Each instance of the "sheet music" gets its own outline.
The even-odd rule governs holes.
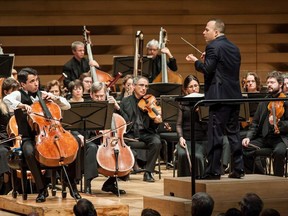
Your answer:
[[[196,97],[194,98],[200,97],[204,97],[204,94],[202,93],[192,93],[183,97],[191,98],[189,97],[193,98]]]

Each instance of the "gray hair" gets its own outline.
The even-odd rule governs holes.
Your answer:
[[[91,87],[91,93],[95,93],[103,89],[103,87],[105,92],[107,89],[106,84],[103,82],[94,82]]]
[[[74,41],[71,45],[71,49],[74,51],[76,51],[77,47],[80,46],[84,47],[85,46],[83,42],[79,41]]]
[[[148,84],[149,82],[149,81],[147,77],[141,76],[137,76],[133,78],[133,84],[136,85],[140,79],[144,79],[147,80]]]
[[[147,43],[146,48],[148,48],[152,46],[160,47],[159,46],[159,42],[157,40],[153,39],[151,40]]]

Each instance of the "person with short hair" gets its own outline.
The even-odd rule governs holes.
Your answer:
[[[161,216],[161,214],[156,210],[150,208],[146,208],[142,210],[141,215],[142,216]]]
[[[253,193],[247,193],[242,199],[239,203],[241,212],[243,216],[259,216],[263,208],[263,204],[264,205],[262,200],[257,194]]]
[[[75,215],[76,216],[97,216],[97,212],[92,202],[87,199],[83,198],[79,200],[78,200],[76,204],[75,204],[73,208],[73,212]]]
[[[214,201],[212,197],[208,194],[204,192],[198,192],[192,196],[192,215],[195,216],[211,216],[214,208]]]

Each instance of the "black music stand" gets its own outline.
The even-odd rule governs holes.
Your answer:
[[[1,54],[0,57],[0,78],[6,78],[11,76],[12,71],[14,63],[14,54]]]
[[[160,97],[161,111],[163,122],[172,123],[173,123],[177,122],[179,105],[178,102],[175,101],[175,97],[178,97],[178,95],[161,95]]]
[[[114,78],[118,73],[119,72],[121,72],[123,77],[127,75],[128,74],[133,74],[134,70],[134,56],[114,56],[113,59],[113,74]],[[142,61],[142,75],[148,77],[152,68],[152,58],[147,56],[143,56]]]
[[[156,97],[160,97],[162,95],[175,95],[180,96],[181,94],[182,89],[182,85],[181,84],[169,83],[149,83],[149,89],[147,90],[147,94],[151,94],[155,96]]]
[[[111,127],[112,116],[114,109],[114,104],[110,103],[107,101],[100,101],[94,102],[83,102],[71,103],[71,107],[69,110],[65,110],[63,114],[63,121],[65,124],[63,127],[67,130],[71,130],[84,131],[84,155],[86,150],[86,145],[87,134],[88,130],[97,130],[110,129]],[[86,188],[86,180],[84,176],[84,188]],[[81,192],[82,190],[82,183],[81,185]]]

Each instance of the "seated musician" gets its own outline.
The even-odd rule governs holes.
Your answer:
[[[121,93],[116,99],[119,103],[119,101],[123,101],[121,100],[126,97],[131,95],[132,94],[134,89],[133,86],[133,75],[129,74],[124,77],[123,76],[122,83],[122,88]]]
[[[92,78],[90,72],[85,73],[81,74],[80,79],[79,77],[80,81],[83,83],[83,94],[89,94],[90,92],[90,91],[92,84]]]
[[[12,140],[7,142],[0,144],[0,165],[1,163],[0,170],[0,195],[6,195],[11,189],[11,181],[7,180],[4,179],[9,179],[10,174],[10,170],[8,164],[7,157],[7,153],[9,150],[13,145],[13,141]],[[1,133],[0,134],[1,142],[6,139],[8,138],[7,131],[6,133],[6,128],[10,118],[10,114],[8,108],[4,102],[0,98],[0,129]],[[14,78],[10,77],[4,80],[2,84],[2,91],[1,93],[2,97],[3,97],[19,89],[19,84]]]
[[[283,92],[284,94],[288,94],[288,73],[284,73],[286,74],[283,74],[284,79]]]
[[[87,188],[85,188],[85,192],[91,194],[91,183],[92,179],[98,177],[98,166],[96,158],[98,147],[99,144],[100,146],[100,139],[98,139],[93,142],[90,142],[86,143],[86,149],[84,161],[84,175],[87,182],[86,181]],[[105,101],[106,99],[106,93],[107,89],[105,83],[101,82],[95,82],[94,84],[93,82],[90,92],[90,94],[92,101]],[[116,181],[116,177],[108,177],[108,178],[104,183],[102,187],[102,191],[108,192],[112,192],[113,194],[118,195],[118,185]],[[115,110],[119,110],[120,108],[113,96],[108,96],[107,100],[115,104]],[[119,188],[119,193],[122,194],[126,194],[126,190],[120,190]],[[91,136],[95,135],[91,130],[90,132],[90,136]]]
[[[19,132],[22,136],[22,142],[21,146],[26,163],[34,178],[39,193],[36,199],[36,202],[45,202],[48,195],[47,185],[41,172],[41,168],[39,162],[37,161],[34,153],[35,149],[35,135],[32,131],[27,121],[27,114],[21,111],[21,109],[26,111],[28,113],[32,111],[31,105],[32,105],[34,101],[38,101],[39,99],[37,95],[39,88],[39,83],[37,71],[31,68],[23,68],[18,74],[18,80],[22,89],[15,91],[8,95],[4,97],[3,101],[4,101],[10,110],[20,111],[18,116],[15,114]],[[43,99],[47,100],[51,100],[55,102],[55,103],[59,103],[59,98],[50,93],[42,92]],[[70,194],[74,194],[77,199],[82,197],[78,193],[76,186],[74,183],[70,189]]]
[[[189,162],[187,157],[190,157],[191,151],[190,131],[191,125],[191,119],[190,108],[186,106],[180,106],[178,114],[177,127],[177,132],[179,139],[179,143],[177,144],[178,164],[178,177],[187,176],[191,176],[190,168]],[[207,145],[207,123],[199,121],[199,116],[197,112],[195,112],[196,121],[195,124],[195,150],[196,150],[195,154],[196,160],[196,177],[200,177],[204,174],[205,162],[204,158],[206,154],[205,149]],[[199,81],[196,77],[192,75],[188,75],[185,79],[183,85],[183,89],[186,95],[193,93],[199,93],[200,87]],[[189,154],[187,154],[185,148],[189,149],[188,150]]]
[[[74,80],[76,81],[71,81],[68,86],[68,90],[71,97],[69,100],[69,102],[84,102],[83,94],[84,88],[83,83],[78,79]]]
[[[168,56],[167,66],[173,71],[175,72],[178,69],[176,61],[168,47],[165,47],[160,50],[159,50],[159,43],[157,40],[153,39],[154,40],[149,41],[146,46],[147,50],[147,56],[151,56],[152,58],[152,68],[151,72],[148,76],[148,79],[150,83],[153,82],[153,81],[161,71],[162,69],[161,64],[161,53],[164,53],[165,54]]]
[[[252,124],[248,132],[246,138],[242,139],[242,144],[244,147],[244,161],[245,169],[246,173],[251,173],[253,169],[253,164],[254,160],[253,153],[254,147],[249,147],[249,144],[252,144],[261,148],[266,147],[273,149],[273,167],[274,175],[279,176],[283,176],[284,172],[284,162],[288,140],[287,136],[288,128],[288,112],[286,112],[288,107],[288,103],[281,104],[281,102],[276,102],[275,100],[274,104],[279,105],[278,108],[281,112],[276,111],[275,114],[279,113],[279,115],[274,115],[269,102],[260,102],[253,118]],[[274,71],[269,73],[266,79],[266,83],[268,88],[268,92],[271,98],[275,98],[285,96],[282,92],[283,84],[283,77],[280,72]],[[255,173],[265,173],[261,163],[256,163]]]
[[[252,93],[259,93],[261,89],[261,84],[260,79],[257,73],[255,72],[247,72],[243,78],[243,92]]]
[[[154,182],[153,174],[155,166],[161,147],[161,143],[160,136],[156,132],[157,127],[162,121],[161,116],[158,116],[153,120],[150,118],[147,112],[143,112],[138,106],[138,103],[143,96],[145,96],[147,91],[149,82],[146,77],[139,76],[134,78],[133,82],[134,90],[133,94],[123,99],[120,105],[120,113],[124,118],[126,122],[133,122],[127,128],[127,132],[126,136],[130,138],[134,138],[144,142],[148,146],[148,150],[147,157],[137,154],[137,159],[139,159],[147,161],[143,180],[147,182]]]

